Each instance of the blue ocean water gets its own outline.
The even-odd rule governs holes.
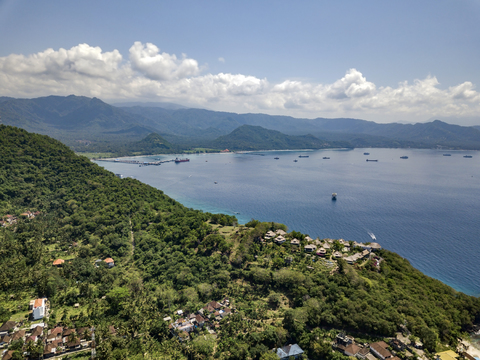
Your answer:
[[[417,269],[467,294],[480,296],[480,153],[450,150],[451,156],[442,156],[446,151],[410,149],[356,149],[354,150],[280,151],[234,154],[191,155],[188,163],[166,163],[159,166],[141,167],[129,164],[97,162],[112,172],[134,177],[163,191],[168,195],[189,207],[211,212],[220,212],[236,215],[242,224],[252,219],[285,223],[290,230],[296,230],[314,237],[340,238],[362,242],[371,241],[369,233],[373,233],[382,246],[408,259]],[[176,155],[142,157],[138,160],[171,159]],[[333,192],[339,193],[337,201],[330,200]],[[464,154],[471,154],[474,158],[463,158]],[[366,162],[367,157],[379,162]],[[400,159],[405,154],[409,159]],[[309,158],[298,158],[307,154]]]

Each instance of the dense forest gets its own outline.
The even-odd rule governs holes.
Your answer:
[[[134,179],[120,179],[83,157],[77,156],[63,144],[46,136],[28,133],[18,128],[0,125],[0,215],[4,219],[10,214],[17,222],[0,228],[0,323],[10,319],[27,321],[29,301],[37,297],[48,296],[51,308],[48,326],[95,326],[97,330],[97,358],[102,359],[150,358],[165,359],[270,359],[272,348],[297,343],[311,359],[332,359],[344,356],[332,351],[330,340],[342,329],[366,340],[391,336],[403,326],[423,341],[428,353],[434,352],[442,344],[455,345],[459,336],[480,321],[480,299],[463,294],[413,268],[408,261],[384,249],[377,253],[383,260],[378,267],[372,260],[349,266],[344,260],[320,261],[292,247],[289,241],[280,245],[262,240],[267,231],[288,230],[283,224],[253,221],[240,226],[235,217],[219,214],[211,214],[187,208],[157,190]],[[214,337],[205,330],[191,336],[191,340],[182,342],[170,334],[165,316],[175,317],[175,311],[193,312],[211,301],[229,298],[235,310],[234,314],[221,320]],[[306,235],[292,230],[285,235],[288,240],[299,238],[302,250],[308,241]],[[95,265],[96,259],[114,258],[116,266]],[[53,259],[65,259],[63,267],[52,266]],[[21,217],[27,211],[37,214],[34,218]],[[108,330],[112,325],[117,329],[116,337]],[[343,246],[336,240],[332,246],[340,250]]]

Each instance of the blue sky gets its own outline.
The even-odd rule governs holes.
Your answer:
[[[106,101],[171,101],[186,105],[226,111],[282,114],[300,117],[355,117],[381,122],[404,121],[425,121],[431,118],[447,118],[458,123],[480,123],[480,94],[477,88],[480,83],[480,1],[304,1],[139,1],[50,1],[0,0],[0,96],[33,97],[52,94],[96,96]]]

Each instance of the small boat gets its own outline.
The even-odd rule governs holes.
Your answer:
[[[214,184],[217,184],[217,181],[215,181]]]
[[[295,158],[294,162],[298,162],[297,158],[296,160]]]
[[[401,156],[400,159],[408,159],[408,156]]]
[[[378,160],[376,159],[366,159],[367,162],[378,162]]]
[[[364,152],[363,155],[370,155],[370,153],[366,152]]]
[[[465,155],[462,157],[467,158],[471,158],[474,156],[470,155]]]
[[[273,158],[277,160],[280,158],[278,157]]]
[[[451,156],[451,154],[447,153],[445,154],[442,155],[444,156]]]
[[[307,158],[310,156],[308,155],[299,155],[299,158]]]
[[[330,157],[323,157],[323,159],[330,159]]]
[[[337,198],[337,193],[332,193],[332,199],[334,202]]]

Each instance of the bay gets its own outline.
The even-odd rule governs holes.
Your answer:
[[[411,149],[355,149],[351,150],[286,151],[190,155],[190,163],[165,163],[160,166],[142,166],[113,162],[96,162],[108,170],[135,178],[159,189],[186,206],[210,212],[220,212],[237,216],[241,224],[253,219],[285,223],[289,229],[308,234],[312,237],[344,239],[362,242],[371,241],[370,232],[382,246],[403,256],[426,275],[436,278],[458,290],[471,295],[480,296],[480,153],[448,150],[451,156],[443,156],[447,151]],[[136,158],[141,161],[174,159],[175,155],[157,155]],[[330,200],[333,192],[338,193],[337,201]],[[472,154],[473,158],[463,158],[464,154]],[[366,162],[367,157],[379,162]],[[408,155],[408,160],[399,157]]]

